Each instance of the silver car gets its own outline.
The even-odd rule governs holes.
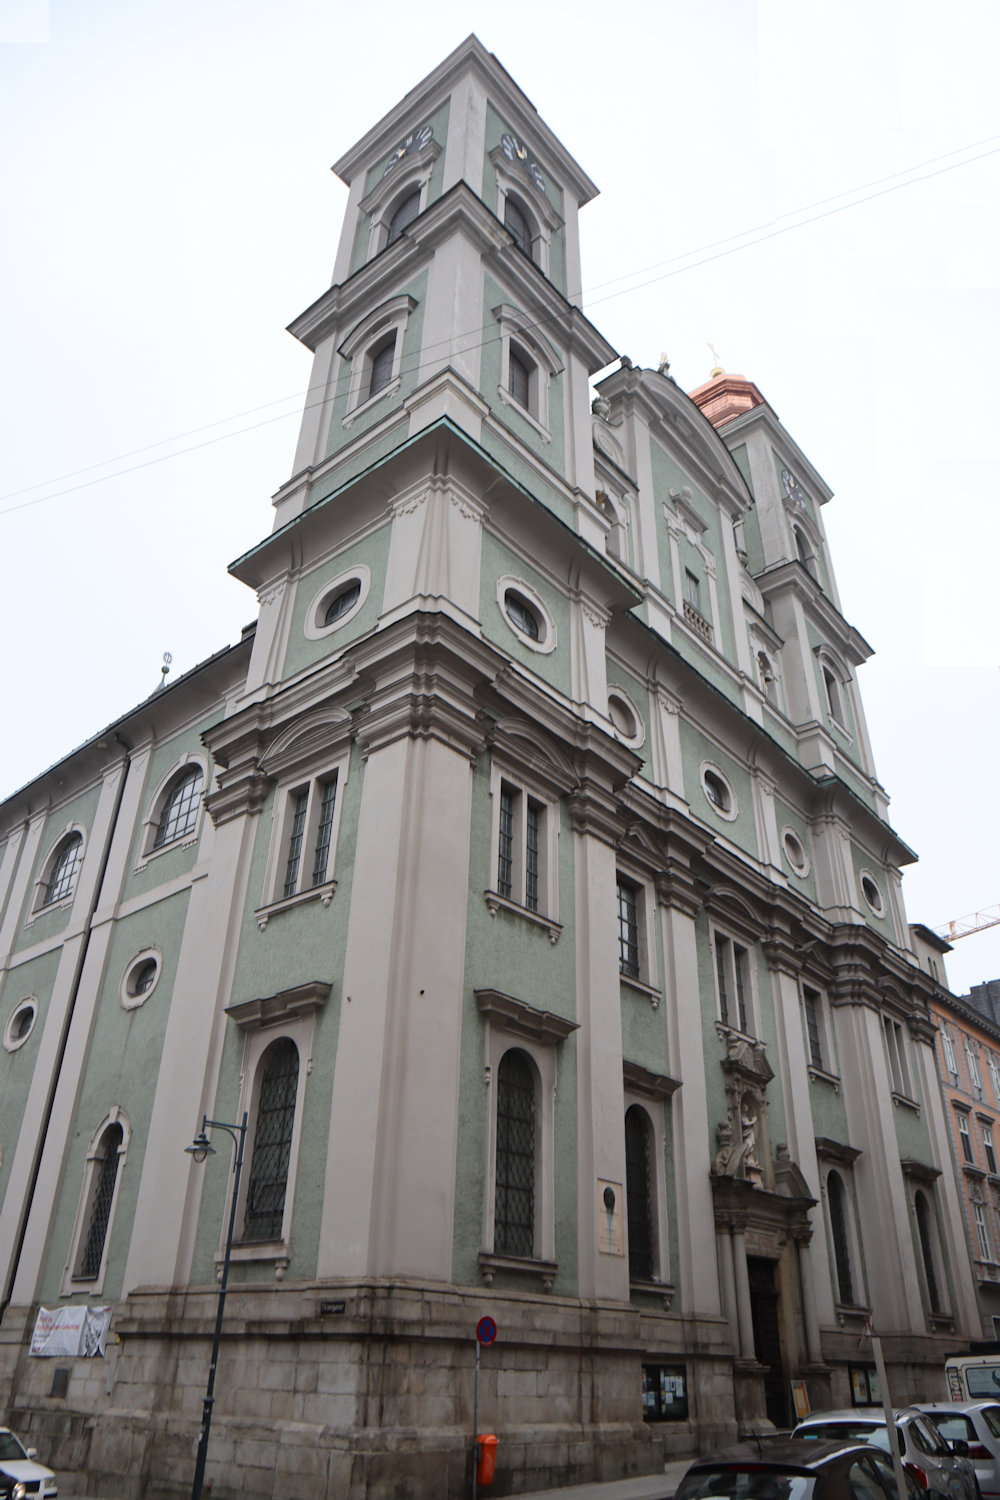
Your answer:
[[[907,1407],[894,1412],[902,1462],[906,1470],[930,1496],[944,1500],[979,1500],[979,1488],[973,1466],[966,1456],[967,1446],[964,1440],[957,1440],[954,1447],[938,1432],[933,1419],[915,1407]],[[865,1442],[889,1452],[889,1441],[884,1414],[879,1408],[857,1408],[813,1413],[794,1429],[792,1437]]]
[[[969,1447],[969,1459],[973,1463],[980,1488],[985,1500],[1000,1500],[1000,1404],[993,1399],[973,1402],[950,1402],[920,1403],[920,1409],[931,1415],[938,1429],[948,1441],[965,1440]]]

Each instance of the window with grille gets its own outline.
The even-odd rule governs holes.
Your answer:
[[[918,1190],[915,1195],[914,1202],[915,1213],[929,1305],[931,1312],[939,1314],[942,1310],[934,1259],[930,1209],[925,1193]]]
[[[719,1017],[723,1024],[750,1035],[750,1024],[752,1017],[749,1000],[750,990],[748,950],[725,935],[716,933],[715,940],[716,973],[719,1004]]]
[[[504,781],[500,784],[496,861],[496,890],[498,894],[534,912],[542,911],[544,903],[546,807],[512,783]]]
[[[619,959],[620,972],[627,977],[638,978],[640,974],[639,912],[639,889],[633,884],[619,877],[617,884]]]
[[[370,374],[366,399],[370,399],[392,382],[394,368],[396,344],[396,336],[394,332],[390,339],[379,347],[372,355],[370,361]]]
[[[821,997],[816,990],[804,986],[802,992],[810,1062],[816,1069],[824,1069],[824,1064],[821,1029]]]
[[[196,825],[204,777],[202,769],[196,766],[187,770],[175,781],[162,806],[153,841],[153,847],[158,848],[184,837],[192,831]]]
[[[102,1265],[117,1181],[124,1134],[121,1124],[113,1123],[104,1131],[93,1160],[84,1230],[78,1250],[74,1279],[94,1281],[98,1278]]]
[[[853,1305],[855,1301],[851,1262],[846,1189],[839,1173],[832,1171],[828,1175],[827,1186],[831,1233],[833,1241],[839,1300],[842,1304]]]
[[[295,1042],[283,1037],[269,1047],[260,1062],[261,1079],[254,1129],[254,1143],[247,1189],[243,1237],[246,1242],[281,1239],[299,1074],[299,1055]]]
[[[654,1278],[656,1268],[651,1167],[651,1129],[646,1113],[639,1105],[632,1105],[625,1114],[626,1189],[630,1280],[649,1281]]]
[[[331,878],[333,863],[333,845],[336,824],[338,776],[335,772],[288,793],[285,815],[286,820],[281,865],[281,882],[277,895],[277,899],[287,899],[325,884]]]
[[[68,897],[73,891],[82,859],[83,840],[81,834],[73,834],[61,845],[53,860],[49,876],[43,888],[40,906],[49,905]]]
[[[506,1052],[500,1062],[497,1074],[496,1157],[494,1235],[495,1253],[531,1258],[534,1254],[535,1122],[536,1104],[534,1070],[527,1055],[515,1048]]]
[[[395,210],[389,222],[386,245],[390,246],[400,238],[405,230],[418,216],[420,212],[421,193],[419,187],[405,197]]]

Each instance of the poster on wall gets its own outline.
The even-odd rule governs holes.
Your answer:
[[[94,1357],[104,1355],[112,1310],[111,1306],[89,1307],[85,1305],[74,1305],[53,1309],[40,1308],[33,1331],[29,1355],[36,1357]]]

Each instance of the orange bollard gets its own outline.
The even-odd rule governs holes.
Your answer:
[[[487,1487],[492,1484],[494,1477],[498,1439],[493,1433],[477,1437],[479,1456],[476,1474],[477,1486]]]

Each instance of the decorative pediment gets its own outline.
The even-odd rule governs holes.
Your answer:
[[[315,769],[318,763],[340,750],[351,736],[353,721],[350,714],[340,709],[326,708],[297,721],[279,734],[261,757],[260,767],[269,778],[284,779],[300,770]]]

